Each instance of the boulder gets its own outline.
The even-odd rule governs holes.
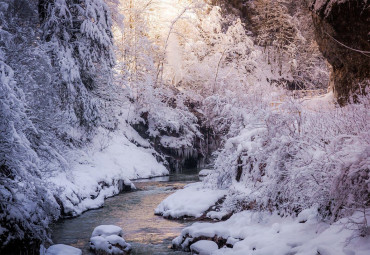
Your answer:
[[[123,238],[123,231],[120,227],[113,225],[102,225],[95,228],[90,239],[90,249],[94,251],[97,254],[102,255],[106,255],[111,254],[116,255],[129,254],[131,250],[131,245],[125,242]]]

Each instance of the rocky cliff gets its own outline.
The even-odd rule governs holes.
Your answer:
[[[330,85],[340,105],[344,105],[349,100],[359,94],[365,94],[369,87],[370,69],[370,21],[369,4],[367,0],[315,0],[312,5],[313,15],[313,20],[315,28],[316,39],[321,51],[333,68]]]

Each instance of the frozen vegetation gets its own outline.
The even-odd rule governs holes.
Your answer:
[[[326,30],[326,24],[314,23],[311,18],[320,13],[327,17],[341,6],[361,9],[361,15],[368,15],[369,8],[366,0],[314,0],[303,1],[285,0],[214,1],[202,0],[134,0],[130,1],[108,0],[0,0],[0,252],[6,254],[15,251],[36,253],[42,247],[48,247],[46,254],[80,253],[73,248],[59,244],[51,246],[49,225],[61,217],[77,216],[87,210],[103,206],[105,198],[136,188],[131,180],[165,175],[185,167],[201,167],[215,157],[214,169],[199,173],[205,178],[202,182],[191,184],[171,195],[158,205],[155,213],[170,218],[208,219],[217,223],[196,223],[185,229],[174,241],[174,247],[202,254],[275,254],[364,254],[369,254],[369,184],[370,146],[368,72],[361,73],[360,94],[347,93],[345,104],[337,98],[335,70],[327,63],[314,35],[318,28]],[[130,247],[122,237],[122,232],[111,226],[99,226],[91,238],[92,248],[112,254],[128,252]],[[353,49],[344,44],[339,46],[355,52],[357,59],[369,57],[369,42],[364,39],[359,42],[365,49]],[[360,68],[352,63],[351,73]]]

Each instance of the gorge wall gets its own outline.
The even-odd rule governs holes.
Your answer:
[[[351,95],[366,94],[369,86],[370,68],[370,39],[369,34],[370,22],[369,3],[365,0],[330,1],[328,0],[324,1],[314,0],[312,7],[313,11],[312,15],[315,28],[316,39],[321,51],[333,68],[331,76],[330,88],[332,89],[340,105],[344,105],[351,97]]]
[[[310,7],[311,11],[315,39],[323,56],[324,56],[332,67],[330,80],[328,86],[333,92],[339,104],[343,106],[350,100],[357,100],[357,95],[363,95],[367,93],[369,85],[370,69],[370,22],[369,3],[365,0],[310,0],[306,1],[285,1],[282,5],[286,6],[289,11]],[[238,10],[251,31],[258,37],[258,31],[254,29],[256,25],[253,21],[255,14],[255,6],[261,0],[226,0],[224,2],[229,4]]]

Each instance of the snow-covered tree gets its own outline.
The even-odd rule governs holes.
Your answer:
[[[38,147],[43,146],[40,136],[29,115],[28,105],[24,102],[26,96],[15,80],[15,72],[6,62],[15,47],[16,39],[20,40],[19,29],[14,29],[13,25],[18,24],[19,13],[10,11],[15,7],[14,2],[0,3],[0,18],[1,22],[0,35],[0,220],[1,230],[0,237],[1,249],[5,246],[17,243],[19,250],[30,251],[30,244],[33,244],[33,248],[37,249],[40,241],[48,239],[47,227],[53,218],[59,215],[57,203],[50,193],[46,190],[40,179],[40,162],[38,152]],[[25,11],[32,11],[32,7],[23,1]]]
[[[111,69],[114,63],[114,58],[111,26],[112,24],[109,8],[103,0],[83,0],[79,1],[61,0],[50,1],[44,5],[46,16],[42,19],[43,38],[45,42],[45,46],[50,49],[53,64],[59,68],[60,97],[62,98],[62,107],[65,113],[63,119],[68,118],[70,124],[77,126],[81,125],[89,129],[99,123],[99,102],[93,99],[92,95],[101,90],[109,83],[111,76]]]

